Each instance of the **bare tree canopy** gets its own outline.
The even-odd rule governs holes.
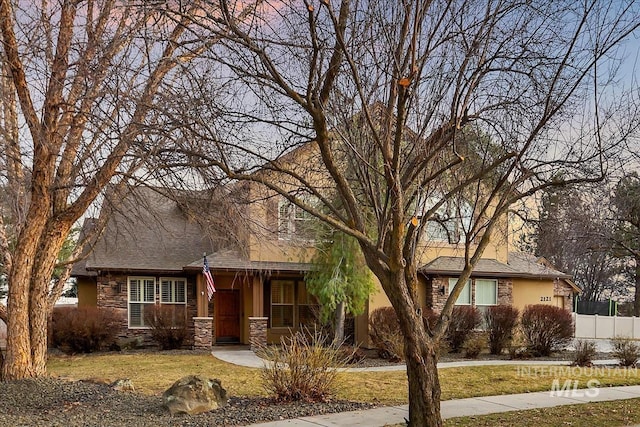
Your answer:
[[[230,179],[255,181],[358,240],[368,265],[378,278],[397,313],[404,333],[409,384],[411,425],[441,425],[436,350],[456,300],[484,250],[491,245],[495,230],[506,227],[506,210],[515,201],[552,186],[602,179],[611,155],[625,145],[638,129],[638,121],[623,121],[625,91],[616,85],[615,72],[624,55],[625,41],[637,33],[640,19],[639,3],[630,1],[547,2],[469,1],[392,2],[344,0],[340,2],[308,1],[294,2],[262,2],[247,19],[240,19],[239,3],[220,1],[220,13],[210,17],[214,24],[203,28],[221,39],[207,66],[199,67],[183,100],[164,113],[188,122],[189,129],[175,136],[181,150],[164,154],[178,166],[195,157],[216,176],[222,170]],[[465,257],[466,264],[433,332],[424,328],[416,290],[420,251],[428,242],[429,228],[439,226]]]
[[[8,307],[0,312],[8,321],[7,351],[1,374],[6,380],[37,376],[45,374],[47,317],[69,274],[68,267],[52,287],[51,280],[58,255],[72,227],[99,198],[119,199],[125,185],[145,180],[144,166],[150,144],[161,145],[162,141],[154,108],[171,90],[171,81],[179,78],[182,69],[217,41],[194,23],[206,14],[199,2],[179,3],[170,8],[163,4],[106,0],[90,1],[23,2],[4,0],[0,3],[0,34],[3,42],[1,183],[4,196],[2,206],[3,221],[0,225],[0,249],[9,287]],[[83,249],[79,243],[75,256]]]

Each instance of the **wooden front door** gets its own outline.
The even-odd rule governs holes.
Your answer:
[[[220,289],[215,293],[216,331],[216,342],[240,342],[240,290],[230,290]]]

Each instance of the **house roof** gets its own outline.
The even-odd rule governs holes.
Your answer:
[[[211,270],[234,271],[249,271],[272,272],[303,272],[310,271],[314,265],[310,263],[290,262],[258,261],[250,260],[238,251],[227,249],[213,253],[207,254],[207,260]],[[200,257],[183,268],[186,270],[203,269],[203,259]]]
[[[472,273],[472,277],[503,277],[563,279],[567,280],[572,279],[570,275],[559,271],[553,268],[546,262],[530,254],[519,252],[510,252],[507,264],[493,259],[483,259],[479,260]],[[428,275],[457,275],[464,269],[465,259],[461,257],[442,256],[435,259],[419,268],[419,271]]]
[[[119,207],[111,212],[111,217],[104,232],[93,248],[92,252],[81,262],[74,266],[73,274],[77,276],[87,276],[98,270],[181,272],[184,266],[202,254],[213,250],[213,242],[197,222],[189,218],[185,211],[173,200],[150,188],[139,188],[126,198]]]

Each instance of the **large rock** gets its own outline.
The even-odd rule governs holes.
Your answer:
[[[220,379],[209,379],[203,376],[198,376],[192,375],[184,377],[177,381],[167,390],[163,393],[164,403],[172,415],[177,414],[186,414],[193,415],[202,413],[217,409],[226,405],[227,401],[227,392],[221,385]]]

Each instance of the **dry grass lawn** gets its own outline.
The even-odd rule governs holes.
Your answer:
[[[640,370],[629,370],[617,368],[580,369],[578,368],[564,369],[558,373],[557,367],[545,367],[537,366],[530,371],[531,375],[522,375],[523,367],[505,366],[487,366],[441,369],[439,373],[443,400],[492,395],[509,394],[551,390],[553,379],[558,379],[562,385],[566,379],[579,380],[579,388],[587,388],[586,382],[592,378],[600,381],[601,386],[630,385],[640,384]],[[406,372],[363,372],[361,373],[344,373],[341,377],[340,397],[359,401],[378,402],[385,404],[397,404],[408,403]]]
[[[198,374],[220,379],[224,387],[234,396],[261,396],[266,394],[262,388],[259,369],[241,367],[218,360],[206,353],[164,352],[143,352],[139,353],[108,353],[72,356],[53,356],[49,358],[48,368],[50,375],[76,379],[96,378],[106,380],[113,380],[126,377],[131,378],[138,392],[149,394],[161,393],[180,377],[191,374]],[[586,381],[593,378],[598,379],[602,386],[640,384],[640,371],[618,369],[570,370],[569,375],[556,375],[552,368],[545,369],[538,367],[534,375],[520,375],[517,366],[484,366],[480,367],[450,368],[439,370],[443,400],[487,395],[506,394],[550,390],[553,379],[558,379],[563,383],[565,379],[578,380],[581,387],[586,387]],[[401,404],[407,402],[407,390],[406,373],[402,371],[390,372],[374,372],[340,373],[339,378],[338,398],[356,401],[376,402],[382,404]]]
[[[504,413],[473,417],[454,418],[444,421],[445,427],[510,427],[515,425],[525,427],[551,426],[564,427],[568,426],[577,427],[608,426],[608,427],[623,426],[640,423],[640,399],[630,399],[617,401],[584,404]]]

